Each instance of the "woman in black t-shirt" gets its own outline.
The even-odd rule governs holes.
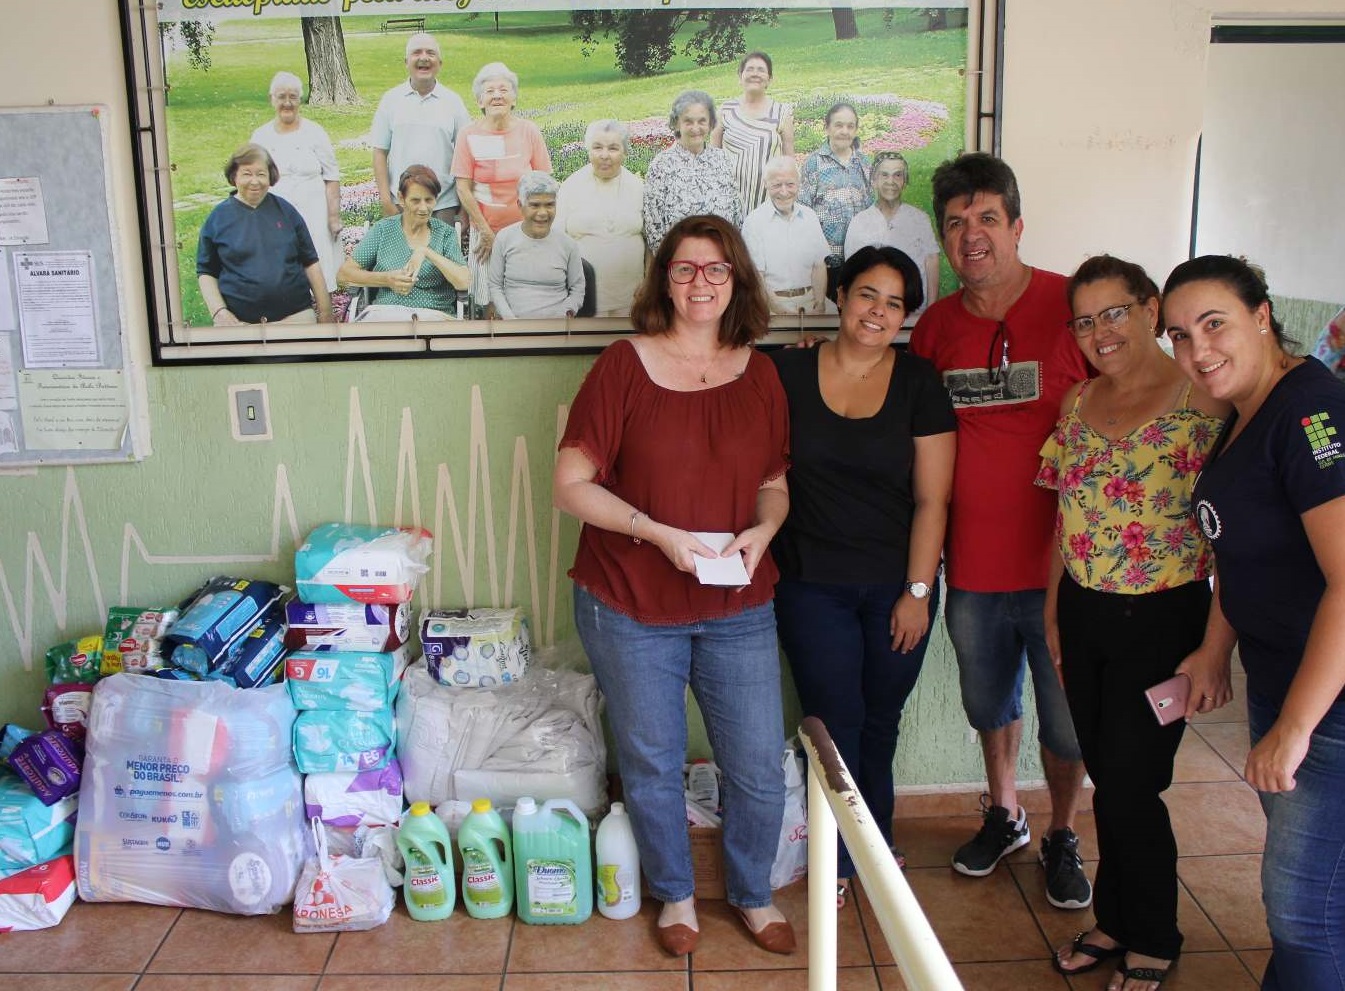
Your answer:
[[[1345,387],[1319,361],[1286,352],[1265,283],[1247,263],[1227,256],[1203,256],[1181,264],[1167,279],[1162,314],[1177,360],[1192,380],[1235,407],[1193,491],[1194,514],[1216,553],[1218,605],[1210,620],[1230,623],[1247,676],[1247,704],[1252,746],[1243,775],[1258,792],[1268,821],[1261,880],[1273,950],[1261,986],[1264,991],[1323,991],[1345,987],[1345,671],[1345,432]]]
[[[907,314],[922,305],[919,267],[899,249],[864,247],[848,259],[838,273],[840,328],[836,340],[810,349],[788,349],[773,355],[789,402],[791,447],[791,512],[771,547],[782,576],[776,590],[777,625],[805,714],[822,719],[888,843],[894,807],[892,770],[902,709],[919,673],[937,600],[937,577],[953,474],[956,420],[947,392],[929,361],[891,346]],[[854,866],[843,846],[839,857],[838,905],[843,903]]]

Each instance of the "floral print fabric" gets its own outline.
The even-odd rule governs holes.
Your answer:
[[[1212,573],[1213,555],[1191,513],[1191,491],[1217,436],[1221,421],[1189,407],[1166,413],[1117,440],[1103,437],[1079,418],[1077,400],[1073,409],[1059,421],[1040,452],[1042,460],[1035,484],[1059,492],[1054,534],[1068,573],[1082,587],[1106,592],[1136,594],[1158,591],[1208,577]]]

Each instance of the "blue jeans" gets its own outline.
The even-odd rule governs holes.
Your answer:
[[[1044,747],[1061,760],[1080,761],[1082,757],[1068,703],[1046,646],[1043,611],[1046,592],[1042,589],[994,593],[971,592],[948,587],[945,620],[958,662],[963,704],[971,726],[980,733],[1001,728],[1022,718],[1022,699],[1025,671],[1030,666],[1039,722],[1039,740]]]
[[[721,619],[671,626],[646,625],[612,610],[578,585],[574,587],[575,624],[606,702],[626,801],[650,895],[664,902],[682,901],[695,893],[682,776],[687,744],[685,693],[688,683],[699,705],[722,777],[723,845],[727,899],[733,905],[751,909],[771,904],[770,872],[780,836],[785,794],[782,755],[784,745],[779,656],[773,607],[770,603]]]
[[[1267,835],[1262,868],[1263,897],[1272,939],[1272,954],[1261,985],[1263,991],[1340,991],[1345,988],[1345,705],[1337,703],[1312,733],[1308,752],[1296,774],[1294,791],[1258,794],[1267,818]],[[1268,732],[1279,712],[1275,706],[1249,692],[1248,705],[1250,734],[1253,746]]]
[[[907,654],[891,650],[890,619],[894,605],[905,589],[902,584],[834,584],[781,580],[776,588],[779,632],[805,715],[818,717],[825,725],[886,842],[890,845],[894,804],[893,766],[903,708],[920,672],[929,638],[929,633]],[[843,842],[838,850],[838,877],[852,877],[856,870]],[[937,584],[928,603],[931,628],[938,609]]]

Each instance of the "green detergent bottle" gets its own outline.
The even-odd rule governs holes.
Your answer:
[[[499,813],[494,810],[489,799],[481,798],[472,802],[472,810],[465,818],[459,828],[457,841],[463,864],[462,883],[463,904],[473,918],[489,919],[503,917],[512,913],[514,892],[514,871],[509,830]]]
[[[570,799],[549,799],[539,810],[533,798],[519,798],[513,816],[513,847],[518,918],[529,924],[577,924],[588,920],[593,908],[592,867],[589,823],[581,809]]]
[[[415,802],[404,818],[395,840],[406,864],[404,890],[405,905],[412,918],[421,921],[435,921],[450,917],[455,903],[455,888],[452,857],[452,841],[446,827],[427,802]]]

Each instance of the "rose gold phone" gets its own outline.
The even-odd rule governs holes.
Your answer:
[[[1145,696],[1160,725],[1166,726],[1183,718],[1187,707],[1191,686],[1190,678],[1185,674],[1179,674],[1145,690]]]

